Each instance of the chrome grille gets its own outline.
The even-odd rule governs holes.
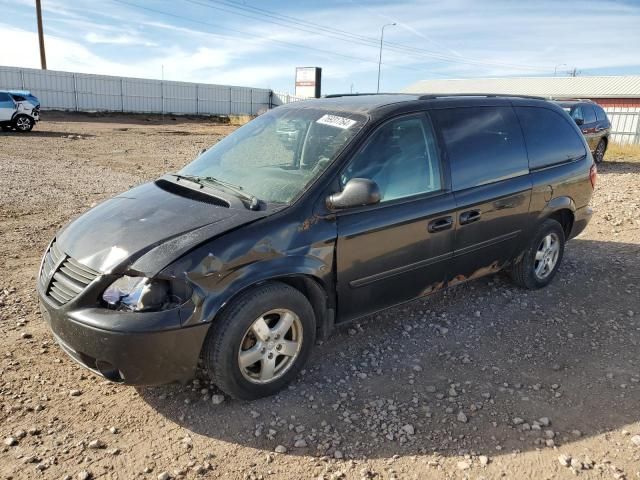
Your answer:
[[[45,255],[40,276],[41,285],[46,294],[53,302],[59,306],[66,304],[83,291],[99,274],[99,273],[81,264],[62,252],[54,241]],[[47,283],[50,277],[51,279],[50,283]],[[54,269],[53,278],[51,274]]]

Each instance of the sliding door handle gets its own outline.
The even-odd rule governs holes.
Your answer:
[[[472,210],[461,213],[459,219],[459,223],[462,225],[470,224],[479,220],[481,216],[481,212],[478,210]]]
[[[428,231],[433,233],[445,230],[452,228],[453,224],[453,217],[449,216],[432,220],[428,225]]]

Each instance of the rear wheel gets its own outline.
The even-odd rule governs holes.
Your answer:
[[[552,219],[546,219],[539,227],[536,233],[511,269],[511,277],[517,285],[529,289],[536,289],[544,287],[550,283],[555,275],[563,257],[565,240],[564,232],[560,223]]]
[[[14,128],[19,132],[23,133],[28,132],[32,130],[34,125],[34,122],[32,118],[23,114],[21,114],[16,116],[14,120]]]
[[[316,324],[313,309],[304,295],[296,289],[282,283],[276,282],[262,285],[243,294],[229,306],[213,324],[205,342],[203,356],[205,365],[214,384],[230,396],[241,399],[250,400],[274,394],[293,380],[306,362],[315,341]]]
[[[603,161],[606,150],[606,143],[604,139],[601,139],[598,144],[594,153],[594,160],[597,165]]]

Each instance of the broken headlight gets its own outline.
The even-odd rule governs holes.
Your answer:
[[[141,277],[123,276],[112,283],[104,292],[102,297],[109,308],[124,311],[153,311],[164,310],[177,307],[187,301],[191,294],[191,290],[185,282],[175,279],[170,280],[152,279]]]

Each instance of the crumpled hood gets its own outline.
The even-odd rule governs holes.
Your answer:
[[[185,188],[185,195],[165,191],[154,183],[147,183],[104,202],[79,217],[58,234],[56,241],[62,251],[86,266],[103,273],[119,272],[125,270],[151,250],[160,250],[162,255],[154,260],[146,257],[145,266],[147,273],[155,273],[187,250],[223,232],[262,217],[265,213],[218,206],[193,198]],[[159,248],[164,244],[176,245],[171,248]]]

